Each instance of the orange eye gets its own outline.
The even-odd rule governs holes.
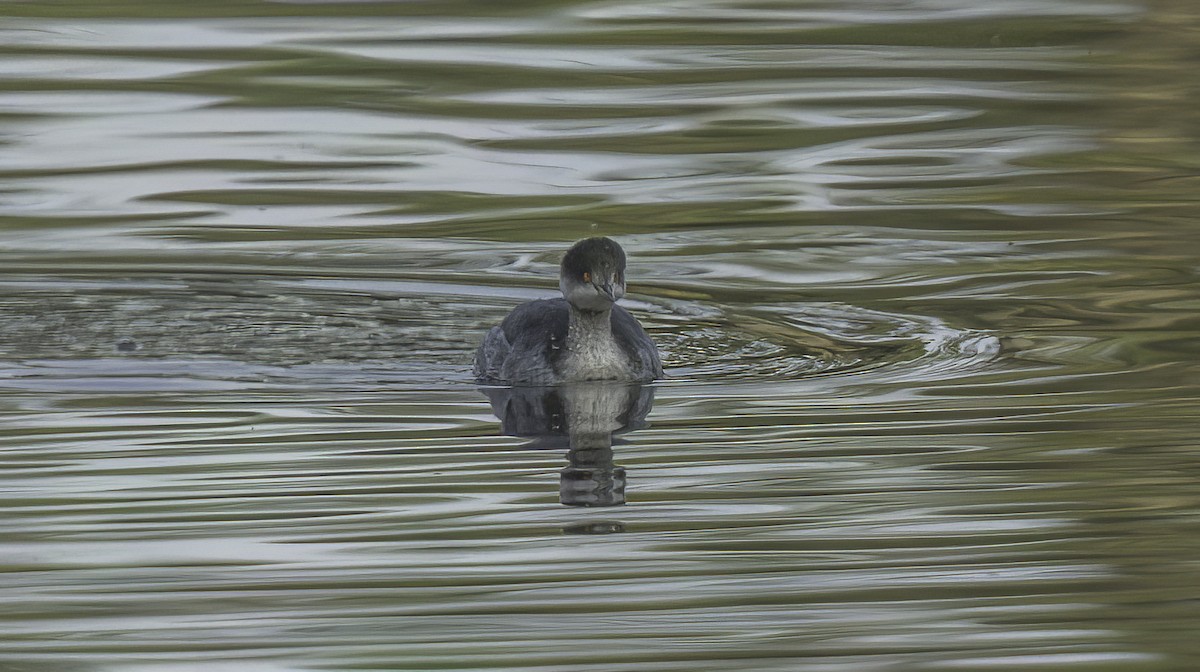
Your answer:
[[[583,282],[588,283],[590,282],[591,278],[591,276],[589,272],[585,271],[582,276]]]

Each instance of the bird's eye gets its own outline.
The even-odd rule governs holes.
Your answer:
[[[590,272],[585,271],[584,273],[583,271],[582,279],[584,283],[589,283],[591,280],[591,276]]]

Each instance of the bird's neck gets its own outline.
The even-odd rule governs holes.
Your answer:
[[[581,311],[572,306],[570,312],[566,347],[569,354],[566,363],[566,376],[573,380],[592,380],[619,379],[628,375],[628,362],[617,343],[611,328],[611,309],[600,312]]]
[[[568,347],[598,340],[612,340],[611,321],[611,309],[595,312],[581,310],[572,305],[569,310],[569,316],[567,342]]]

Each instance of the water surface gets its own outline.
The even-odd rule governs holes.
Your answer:
[[[0,414],[0,670],[178,670],[1189,670],[1200,664],[1197,553],[1198,278],[1196,11],[1186,2],[729,2],[307,3],[26,3],[0,7]],[[500,401],[472,383],[469,363],[479,337],[518,302],[555,293],[558,256],[575,238],[612,235],[630,254],[628,306],[661,346],[669,377],[648,391],[586,390]],[[559,428],[537,439],[526,429],[548,422]]]

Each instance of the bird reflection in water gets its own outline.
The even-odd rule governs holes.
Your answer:
[[[546,387],[481,388],[489,399],[494,413],[501,421],[501,432],[507,435],[533,439],[526,447],[538,449],[566,449],[568,464],[560,473],[560,502],[568,506],[601,507],[625,505],[626,470],[614,463],[613,446],[616,435],[646,426],[645,419],[653,404],[653,388],[638,384],[591,381]]]

